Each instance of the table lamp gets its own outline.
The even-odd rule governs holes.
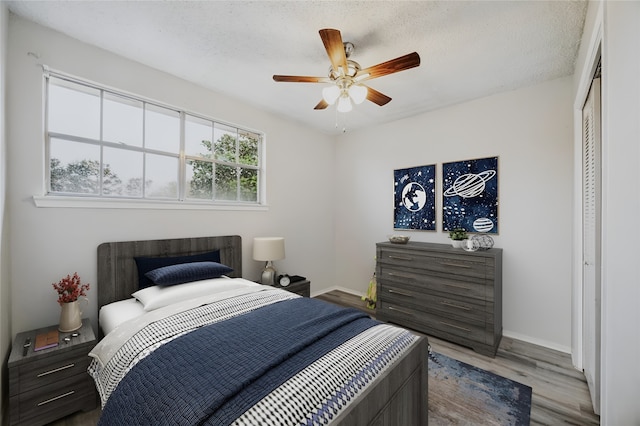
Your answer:
[[[262,271],[261,284],[268,285],[272,285],[275,283],[276,271],[273,266],[273,261],[280,260],[285,258],[284,239],[283,237],[254,237],[253,252],[253,259],[259,261],[264,261],[266,262],[264,270]]]

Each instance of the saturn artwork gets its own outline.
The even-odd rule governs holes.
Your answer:
[[[443,230],[458,228],[464,229],[468,232],[489,233],[497,233],[497,207],[498,203],[497,180],[497,157],[449,163],[443,164]]]

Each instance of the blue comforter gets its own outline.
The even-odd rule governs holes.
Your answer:
[[[277,387],[308,365],[349,339],[378,323],[356,309],[346,309],[308,298],[299,298],[278,302],[210,326],[203,327],[163,345],[133,367],[119,384],[106,403],[99,425],[194,425],[198,424],[227,425]]]

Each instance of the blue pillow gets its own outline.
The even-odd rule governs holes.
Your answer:
[[[233,269],[225,265],[215,262],[194,262],[192,263],[187,263],[171,265],[156,269],[146,273],[145,276],[157,285],[168,286],[207,279],[216,278],[228,273],[233,272]]]
[[[171,265],[198,262],[220,262],[220,253],[218,249],[214,251],[193,255],[170,257],[135,257],[138,273],[138,288],[141,289],[152,286],[155,284],[145,276],[146,273],[159,268]]]

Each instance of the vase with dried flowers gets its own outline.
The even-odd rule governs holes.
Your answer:
[[[80,308],[79,301],[81,296],[88,304],[88,300],[85,296],[90,287],[90,283],[82,284],[80,278],[76,272],[73,276],[69,275],[63,278],[57,283],[51,283],[58,294],[58,302],[61,307],[61,312],[59,326],[59,330],[63,332],[70,332],[82,328],[82,312]]]

